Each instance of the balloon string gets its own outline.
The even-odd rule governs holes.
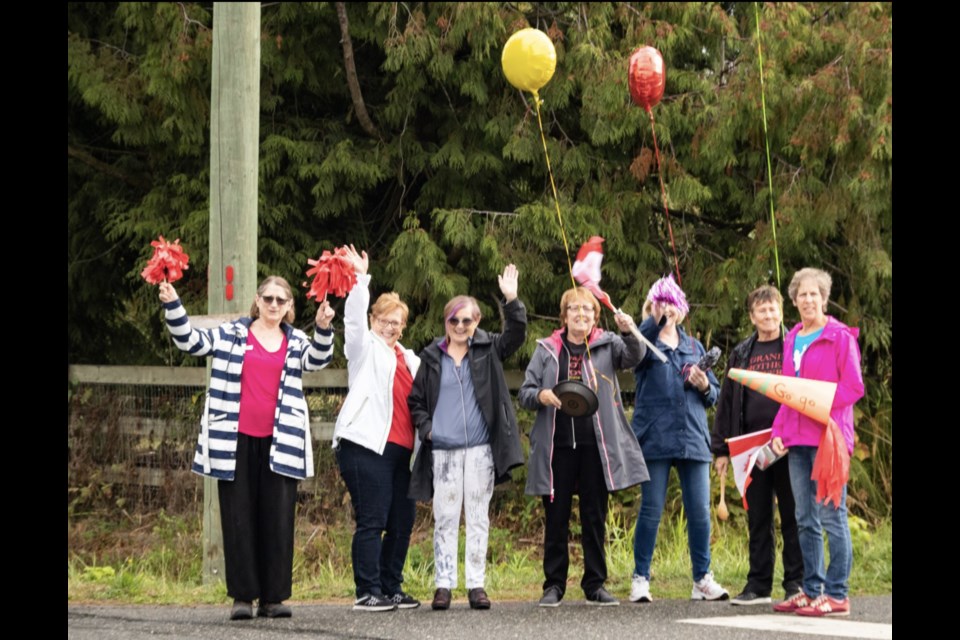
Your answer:
[[[565,251],[572,288],[577,289],[577,283],[572,272],[572,265],[570,254],[569,246],[561,213],[558,196],[547,147],[543,128],[540,107],[541,101],[537,91],[532,92],[536,109],[537,119],[549,177],[555,204],[557,218]],[[586,346],[586,355],[588,362],[591,358],[588,337],[587,335],[584,342]],[[595,391],[597,390],[595,382]]]
[[[670,219],[666,192],[663,177],[663,172],[655,130],[655,120],[651,109],[646,109],[650,118],[658,170],[658,176],[661,189],[663,204],[666,215],[668,230],[675,261],[675,265],[677,277],[677,284],[682,287],[682,281],[675,242]]]
[[[755,1],[754,5],[755,9],[757,36],[758,60],[761,94],[762,118],[766,156],[770,214],[772,234],[774,245],[774,254],[778,289],[782,288],[776,230],[776,222],[774,212],[774,192],[772,180],[771,155],[768,135],[763,68],[760,25],[759,6]]]

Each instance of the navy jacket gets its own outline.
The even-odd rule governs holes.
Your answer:
[[[679,343],[676,349],[671,349],[659,339],[660,328],[651,317],[647,317],[639,327],[641,333],[668,357],[667,363],[661,362],[650,350],[635,368],[636,394],[632,428],[641,446],[645,460],[679,459],[711,462],[710,438],[705,410],[716,403],[720,385],[712,371],[706,372],[711,386],[705,395],[693,387],[684,389],[683,366],[696,364],[705,352],[703,345],[688,335],[678,325]]]

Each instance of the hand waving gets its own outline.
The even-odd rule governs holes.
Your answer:
[[[367,274],[369,263],[369,259],[365,250],[362,254],[357,252],[353,244],[351,244],[346,250],[346,256],[354,270],[358,274]]]
[[[517,298],[518,286],[518,270],[514,264],[510,264],[506,266],[502,275],[498,275],[498,281],[501,292],[508,303]]]

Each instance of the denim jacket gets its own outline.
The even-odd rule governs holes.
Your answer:
[[[707,372],[710,386],[706,395],[693,387],[684,389],[683,366],[696,364],[705,352],[703,344],[688,335],[678,325],[679,343],[676,349],[672,349],[658,339],[661,327],[649,316],[639,327],[641,333],[667,356],[667,362],[662,362],[649,351],[635,369],[636,396],[632,427],[641,446],[645,460],[678,459],[711,462],[710,439],[705,410],[716,403],[719,392],[719,382],[711,370]]]

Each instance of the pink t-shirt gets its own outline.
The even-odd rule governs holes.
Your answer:
[[[241,373],[239,421],[239,432],[254,437],[267,437],[272,436],[279,392],[280,381],[287,350],[287,340],[285,335],[279,349],[274,352],[267,351],[251,331],[248,335]]]

